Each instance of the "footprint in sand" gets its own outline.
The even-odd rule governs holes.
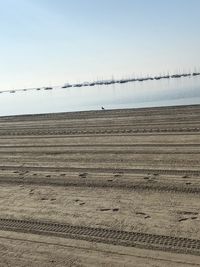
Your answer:
[[[180,218],[178,221],[180,222],[188,220],[190,218]]]
[[[112,209],[106,208],[101,208],[100,211],[110,211]]]
[[[106,208],[101,208],[100,211],[111,211],[111,209],[114,213],[115,212],[119,211],[119,208],[112,208],[114,209]]]
[[[177,213],[180,215],[184,216],[178,219],[179,222],[185,221],[190,219],[193,220],[198,219],[198,212],[186,211],[178,211]]]
[[[42,197],[41,200],[43,201],[44,200],[48,200],[48,198],[46,197]]]
[[[119,211],[119,208],[114,208],[111,210],[115,212]]]
[[[193,220],[199,218],[196,216],[190,218]]]
[[[29,195],[33,195],[34,193],[34,189],[32,189],[29,191]]]
[[[142,215],[144,218],[145,219],[151,218],[152,217],[147,214],[143,212],[136,212],[136,215]]]
[[[79,177],[84,178],[85,178],[87,177],[87,173],[81,173],[80,172]]]

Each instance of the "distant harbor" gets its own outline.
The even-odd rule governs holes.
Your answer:
[[[171,79],[176,79],[184,77],[191,77],[200,76],[200,72],[195,72],[197,71],[190,73],[185,73],[169,75],[170,74],[166,75],[150,76],[149,76],[137,78],[131,78],[115,79],[113,78],[109,80],[100,80],[89,82],[75,83],[73,84],[67,83],[60,87],[64,89],[74,87],[83,87],[90,86],[88,87],[95,86],[108,85],[117,84],[121,84],[133,82],[141,82],[154,80]],[[16,89],[0,91],[0,93],[13,93],[21,91],[41,90],[53,90],[54,88],[55,87],[51,87],[47,86],[49,87],[32,88],[22,89]]]

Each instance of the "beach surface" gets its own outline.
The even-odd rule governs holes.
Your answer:
[[[200,105],[183,106],[76,112],[49,114],[0,117],[0,266],[193,266],[200,266]]]

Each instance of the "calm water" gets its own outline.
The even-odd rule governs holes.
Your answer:
[[[107,109],[146,107],[161,106],[191,104],[200,104],[200,76],[195,77],[184,77],[177,79],[168,79],[138,82],[134,82],[123,84],[107,85],[90,87],[72,88],[63,89],[59,87],[56,87],[52,90],[42,90],[38,91],[34,90],[30,91],[22,91],[14,93],[4,93],[0,94],[0,116],[7,115],[23,114],[46,113],[89,110],[100,110],[102,105]]]

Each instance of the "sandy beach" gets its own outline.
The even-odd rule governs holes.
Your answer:
[[[184,106],[153,108],[112,110],[0,117],[0,248],[0,266],[139,266],[200,266],[200,257],[200,198],[200,105]]]

